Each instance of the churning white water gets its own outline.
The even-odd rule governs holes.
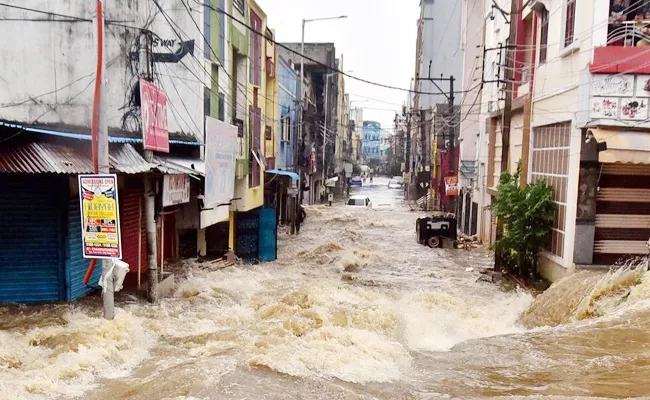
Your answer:
[[[363,189],[375,203],[389,203],[394,206],[379,210],[321,206],[308,208],[308,218],[298,238],[280,234],[278,262],[209,271],[190,263],[173,296],[154,306],[135,301],[122,301],[114,321],[103,321],[96,300],[68,306],[47,306],[0,309],[0,399],[76,398],[81,399],[416,399],[518,396],[529,398],[633,397],[650,394],[650,352],[649,315],[643,305],[647,297],[646,280],[639,278],[626,300],[636,306],[617,305],[615,312],[595,318],[561,320],[556,328],[525,328],[518,317],[531,318],[540,311],[526,311],[534,299],[522,291],[504,291],[490,284],[477,282],[478,272],[466,272],[465,267],[487,261],[483,253],[428,249],[415,243],[415,220],[421,213],[409,211],[400,201],[401,192],[387,189],[386,182],[376,178],[374,187]],[[549,302],[548,307],[562,308],[561,304]],[[583,285],[595,285],[599,280],[587,281]]]

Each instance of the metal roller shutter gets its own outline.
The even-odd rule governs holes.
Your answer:
[[[634,255],[638,256],[647,254],[646,242],[650,237],[650,166],[629,164],[603,164],[599,185],[600,189],[597,195],[597,209],[594,251],[594,264],[612,264],[627,256]]]
[[[64,300],[65,294],[63,283],[63,241],[62,222],[67,208],[65,202],[67,197],[68,183],[65,177],[51,176],[0,175],[0,253],[0,303],[13,302],[24,303],[43,302]]]
[[[92,292],[97,285],[101,274],[101,262],[97,262],[90,280],[87,287],[83,282],[84,276],[89,264],[90,260],[83,258],[81,231],[81,219],[79,199],[75,198],[69,201],[68,206],[68,228],[66,240],[66,298],[69,301],[74,301]]]
[[[123,261],[129,264],[129,273],[126,278],[125,286],[132,287],[137,284],[138,263],[143,277],[146,272],[147,258],[147,247],[144,213],[142,209],[144,193],[144,184],[141,178],[130,177],[125,180],[124,186],[119,192],[121,233]],[[140,244],[140,254],[138,250]]]

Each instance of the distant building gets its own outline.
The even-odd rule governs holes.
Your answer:
[[[363,121],[363,132],[362,153],[364,160],[379,160],[381,157],[381,138],[382,132],[380,123],[373,121]]]

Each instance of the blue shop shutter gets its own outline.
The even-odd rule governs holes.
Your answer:
[[[66,249],[66,260],[65,264],[66,272],[66,286],[67,290],[66,297],[67,301],[74,301],[92,292],[96,286],[101,275],[101,261],[97,262],[90,280],[87,287],[83,282],[83,278],[88,267],[90,259],[84,259],[82,255],[81,224],[80,208],[79,199],[75,198],[69,201],[68,206],[68,223],[66,241],[65,245]]]
[[[63,285],[63,237],[62,220],[66,210],[62,201],[68,190],[68,184],[66,177],[54,177],[15,175],[0,175],[0,249],[0,303],[32,303],[64,300],[65,296]]]

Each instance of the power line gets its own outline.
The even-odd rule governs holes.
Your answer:
[[[397,90],[417,94],[439,95],[443,93],[431,92],[421,92],[394,86],[371,81],[366,79],[357,77],[333,67],[320,62],[289,47],[282,43],[277,42],[271,37],[267,36],[263,33],[258,31],[249,25],[227,12],[220,8],[215,7],[205,3],[205,6],[225,15],[244,26],[249,30],[258,35],[263,37],[270,42],[273,43],[294,54],[302,57],[307,60],[317,64],[331,71],[364,83],[388,89]],[[454,93],[460,94],[466,91],[459,91]],[[198,0],[194,0],[196,1],[198,4]]]

